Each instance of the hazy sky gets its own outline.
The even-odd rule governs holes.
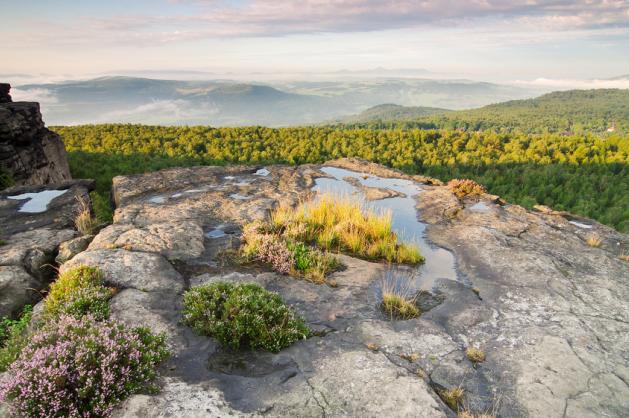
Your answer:
[[[0,0],[1,23],[0,28],[0,74],[29,73],[63,78],[140,70],[192,70],[216,72],[316,72],[346,69],[359,70],[376,67],[399,68],[424,68],[439,74],[487,80],[509,80],[605,78],[629,73],[629,0],[523,0],[461,0],[427,1],[393,0],[101,0]]]

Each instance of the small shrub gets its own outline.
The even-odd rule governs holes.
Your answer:
[[[28,305],[24,307],[22,314],[18,320],[12,320],[5,317],[0,323],[0,372],[4,372],[17,358],[22,350],[28,342],[28,333],[27,329],[32,317],[32,307]]]
[[[413,293],[410,286],[413,276],[392,270],[388,270],[383,278],[381,282],[382,299],[381,304],[381,308],[383,312],[392,318],[401,319],[409,319],[417,317],[421,314],[420,310],[416,304],[416,297]]]
[[[600,247],[602,243],[602,239],[597,235],[593,235],[589,237],[588,238],[586,242],[591,247],[597,248]]]
[[[244,228],[243,239],[245,243],[241,250],[243,257],[250,259],[255,258],[270,265],[274,270],[283,274],[300,275],[316,283],[323,283],[327,274],[337,268],[339,264],[335,258],[316,249],[308,246],[301,242],[296,242],[270,231],[274,230],[274,224],[268,225],[255,221]]]
[[[464,389],[460,387],[456,387],[454,388],[442,390],[438,392],[441,398],[452,410],[457,411],[460,403],[464,395]]]
[[[448,182],[447,186],[458,198],[462,199],[468,196],[479,196],[487,192],[486,191],[485,187],[472,180],[468,179],[454,179]]]
[[[89,201],[84,198],[80,196],[77,196],[78,207],[75,215],[74,222],[76,229],[83,235],[88,235],[93,234],[96,230],[98,225],[98,221],[92,214],[90,206]]]
[[[8,245],[8,242],[4,240],[0,240],[0,246],[3,246]]]
[[[303,320],[284,304],[280,296],[252,283],[239,284],[219,282],[192,288],[184,294],[184,321],[201,334],[215,338],[222,344],[236,350],[241,347],[260,348],[273,352],[277,352],[299,340],[307,338],[310,332]]]
[[[112,321],[97,321],[89,315],[79,319],[69,316],[61,316],[58,321],[48,323],[41,330],[34,334],[16,361],[9,368],[9,379],[0,385],[0,401],[6,401],[17,415],[28,417],[93,416],[107,416],[118,402],[142,389],[157,376],[156,366],[168,356],[164,335],[154,335],[144,328],[129,330],[119,323]]]
[[[466,351],[466,355],[471,362],[475,363],[480,363],[485,361],[485,353],[481,350],[475,347],[471,346],[469,347],[468,347]]]
[[[71,315],[78,318],[86,314],[90,314],[97,319],[105,319],[109,317],[109,307],[108,300],[113,296],[113,291],[103,285],[102,272],[96,268],[82,265],[64,272],[51,286],[49,293],[44,302],[44,311],[47,317],[57,317],[63,315]]]

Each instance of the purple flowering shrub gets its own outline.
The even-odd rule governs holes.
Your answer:
[[[243,233],[243,237],[245,244],[243,248],[243,252],[246,257],[255,257],[261,261],[270,264],[273,269],[278,272],[284,274],[289,274],[294,267],[295,261],[292,253],[289,249],[286,243],[275,234],[267,232],[260,223],[253,223],[246,226]]]
[[[0,384],[0,400],[8,403],[17,415],[29,417],[52,417],[67,416],[78,417],[107,416],[117,403],[142,389],[156,377],[158,364],[168,357],[164,334],[155,335],[145,328],[130,329],[113,320],[97,321],[90,315],[80,318],[64,315],[57,321],[48,323],[33,335],[19,357],[8,369],[9,378]]]

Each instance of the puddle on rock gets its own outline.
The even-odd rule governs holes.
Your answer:
[[[270,171],[269,170],[265,168],[260,168],[262,169],[258,169],[254,174],[254,175],[259,176],[265,177],[269,175],[270,173]]]
[[[238,193],[233,193],[235,194],[230,194],[229,197],[233,199],[240,200],[248,200],[252,198],[249,196],[245,196]]]
[[[224,237],[227,235],[223,228],[225,227],[222,225],[220,225],[204,234],[208,238],[215,239]]]
[[[592,229],[593,227],[592,225],[586,224],[576,221],[569,221],[569,223],[582,229]]]
[[[69,190],[46,190],[34,193],[25,193],[8,197],[8,199],[17,200],[27,200],[20,208],[17,212],[28,213],[41,213],[46,211],[50,202],[55,198],[61,196]]]
[[[490,208],[483,202],[479,202],[468,208],[473,211],[480,212],[484,213],[490,211]]]
[[[454,255],[449,251],[431,244],[426,239],[425,234],[426,224],[418,220],[415,197],[423,191],[418,185],[409,180],[394,178],[383,178],[334,167],[324,167],[320,170],[329,176],[315,179],[314,191],[344,197],[355,195],[364,205],[377,211],[390,211],[392,216],[392,226],[400,241],[416,242],[425,258],[425,263],[417,268],[417,277],[414,281],[413,287],[417,290],[431,290],[438,279],[457,280]],[[344,177],[354,177],[364,186],[382,188],[402,193],[407,197],[393,197],[375,201],[367,202],[362,191],[345,180]]]
[[[166,202],[167,198],[168,197],[162,196],[155,196],[148,199],[149,202],[157,204],[162,204]]]

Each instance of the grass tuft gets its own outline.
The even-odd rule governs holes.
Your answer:
[[[484,352],[481,349],[471,346],[467,348],[466,353],[468,359],[474,363],[479,363],[484,362],[486,357]]]
[[[457,411],[462,400],[464,395],[464,389],[460,387],[456,387],[454,388],[442,390],[438,392],[441,398],[452,410]]]
[[[629,254],[624,254],[624,253],[619,256],[620,261],[621,260],[627,262],[629,262]]]
[[[391,319],[410,319],[418,316],[422,313],[416,304],[416,296],[412,291],[410,285],[413,277],[395,270],[389,269],[385,274],[381,282],[382,300],[380,305],[383,312],[388,315]]]
[[[360,202],[347,198],[335,198],[329,195],[323,195],[317,200],[304,203],[295,208],[282,206],[272,212],[270,225],[271,229],[292,240],[318,246],[326,250],[336,249],[362,258],[401,263],[418,264],[424,261],[416,245],[407,243],[398,243],[397,235],[392,232],[391,212],[377,213],[363,206]]]
[[[597,235],[593,235],[589,237],[588,238],[586,242],[591,247],[597,248],[600,247],[602,243],[602,239]]]
[[[74,223],[77,230],[83,235],[89,235],[93,234],[96,230],[98,225],[98,221],[92,214],[90,206],[89,201],[84,198],[80,196],[77,196],[78,208],[74,219]]]

